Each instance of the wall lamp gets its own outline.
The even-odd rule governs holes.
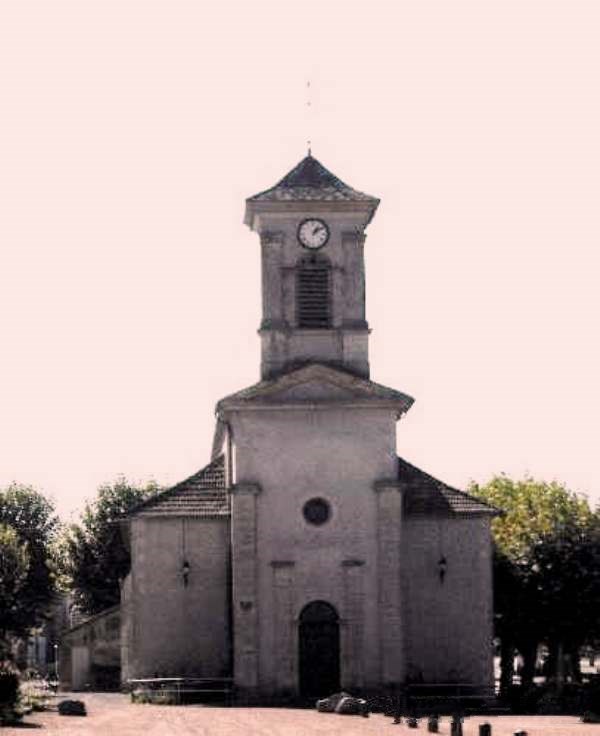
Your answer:
[[[181,573],[183,581],[184,586],[187,587],[189,580],[190,565],[188,561],[186,560],[185,559],[182,565]]]
[[[447,569],[447,561],[445,556],[441,556],[438,562],[438,572],[440,583],[443,583],[446,575]]]

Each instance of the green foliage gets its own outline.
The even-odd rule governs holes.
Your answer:
[[[19,609],[19,596],[26,583],[30,564],[27,544],[21,542],[17,533],[13,528],[3,524],[0,528],[0,632],[5,632],[12,628],[13,623]]]
[[[600,631],[598,612],[600,608],[600,521],[595,515],[582,521],[574,519],[563,523],[556,529],[540,537],[531,552],[532,568],[531,578],[537,592],[538,620],[548,642],[561,642],[571,653],[583,644],[598,638]]]
[[[28,554],[29,562],[25,579],[19,585],[19,593],[16,603],[3,619],[3,629],[17,635],[21,635],[41,620],[55,591],[55,579],[53,569],[52,546],[59,530],[59,522],[51,502],[31,487],[14,483],[0,491],[0,524],[11,528],[16,535],[19,543]]]
[[[100,486],[96,500],[86,505],[79,524],[72,525],[67,532],[62,543],[62,557],[78,604],[85,613],[94,614],[118,603],[120,594],[120,582],[129,571],[130,560],[128,551],[123,539],[119,523],[126,517],[127,513],[158,491],[158,487],[153,481],[144,486],[137,486],[120,477],[115,483]]]
[[[14,666],[9,662],[0,660],[0,725],[7,725],[13,722],[17,717],[17,711],[16,709],[19,697],[19,677],[18,672]]]
[[[19,691],[19,706],[18,710],[24,714],[34,711],[37,712],[45,711],[50,707],[52,698],[46,683],[42,680],[33,678],[26,678],[21,680]]]
[[[562,670],[556,663],[567,654],[576,658],[578,647],[598,636],[599,626],[597,612],[600,608],[600,515],[591,510],[586,499],[556,482],[547,483],[528,478],[516,481],[500,474],[484,485],[471,484],[470,492],[500,508],[506,513],[492,521],[492,531],[495,544],[494,574],[496,636],[515,646],[525,658],[526,681],[531,682],[537,644],[543,641],[550,647],[556,676]],[[503,677],[504,686],[509,687],[513,675],[507,671]],[[508,648],[507,667],[513,655]]]
[[[506,556],[515,563],[529,565],[531,551],[540,540],[551,534],[557,534],[565,526],[585,524],[591,520],[593,514],[586,499],[570,491],[563,485],[554,481],[549,483],[535,480],[529,477],[516,482],[504,475],[494,476],[486,485],[472,484],[469,490],[472,494],[489,502],[505,512],[504,516],[495,518],[491,524],[495,543],[500,553]]]

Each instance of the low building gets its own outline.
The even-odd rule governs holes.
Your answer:
[[[121,618],[119,606],[115,606],[85,620],[63,632],[58,650],[59,656],[58,664],[61,688],[65,690],[119,690],[121,683]]]

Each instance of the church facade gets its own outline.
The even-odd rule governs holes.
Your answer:
[[[381,691],[407,682],[462,683],[486,690],[492,685],[492,597],[490,520],[496,511],[486,504],[431,477],[396,454],[396,424],[414,401],[408,395],[371,381],[368,351],[369,329],[365,312],[364,233],[380,201],[346,185],[309,154],[275,186],[246,200],[245,222],[260,238],[262,265],[261,381],[219,401],[212,460],[203,470],[137,508],[127,521],[132,567],[121,592],[122,678],[184,676],[233,678],[237,692],[252,700],[327,695],[341,688],[357,693]]]

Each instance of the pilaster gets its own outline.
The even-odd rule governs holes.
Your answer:
[[[256,515],[257,497],[260,491],[259,484],[239,483],[232,486],[232,565],[234,645],[234,679],[236,687],[244,695],[251,698],[256,692],[259,684],[259,616],[257,586],[257,520]]]
[[[361,689],[364,683],[364,564],[362,560],[349,559],[342,562],[344,606],[344,624],[342,628],[341,665],[342,689]]]
[[[331,323],[333,328],[339,328],[343,326],[345,315],[345,304],[344,283],[346,276],[343,269],[337,266],[332,265],[330,273],[331,273]]]
[[[345,274],[343,291],[345,304],[344,313],[344,322],[348,325],[366,327],[365,314],[365,283],[364,260],[364,249],[365,233],[357,231],[342,232],[342,245],[344,260],[344,270]]]
[[[282,265],[282,254],[284,239],[283,233],[274,231],[266,231],[261,234],[262,258],[262,303],[263,309],[261,329],[276,326],[281,326],[283,322],[283,302]]]
[[[273,561],[271,564],[273,576],[273,619],[275,627],[274,636],[274,647],[276,667],[275,678],[277,685],[278,694],[291,696],[296,690],[296,659],[297,644],[295,640],[294,611],[293,605],[294,561]]]
[[[402,608],[401,579],[401,543],[403,484],[394,479],[376,481],[374,488],[377,496],[378,551],[377,579],[378,584],[381,684],[385,687],[404,683],[406,670],[404,637],[404,620]]]

